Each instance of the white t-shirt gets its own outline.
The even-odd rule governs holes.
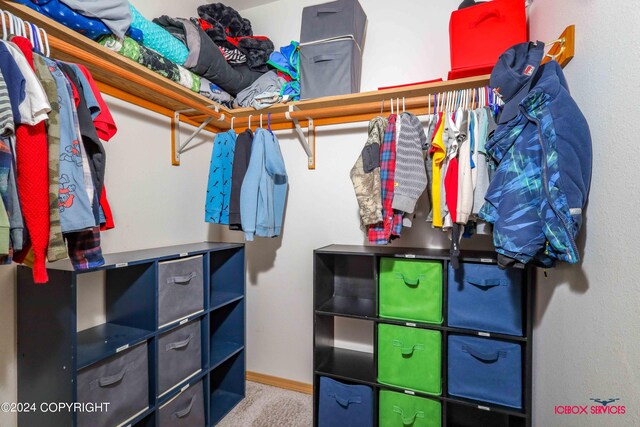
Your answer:
[[[34,125],[48,119],[48,113],[51,109],[47,96],[40,82],[20,49],[10,42],[2,41],[6,45],[25,79],[25,97],[22,103],[19,104],[19,110],[21,118],[21,124]]]

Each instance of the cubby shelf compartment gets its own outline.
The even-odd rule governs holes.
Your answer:
[[[158,411],[162,404],[185,388],[201,380],[205,391],[205,410],[208,427],[214,425],[245,396],[244,344],[245,340],[245,262],[243,245],[224,243],[197,243],[191,244],[105,255],[105,265],[90,271],[74,271],[68,260],[47,264],[49,284],[37,287],[33,282],[31,269],[18,266],[18,399],[27,402],[65,402],[71,404],[77,400],[78,371],[122,353],[140,343],[147,342],[149,408],[125,424],[138,427],[157,427]],[[166,326],[158,327],[158,262],[176,261],[201,254],[204,277],[202,290],[198,285],[197,294],[203,298],[204,310]],[[161,392],[158,379],[162,368],[158,363],[160,337],[193,322],[200,322],[200,336],[188,338],[200,340],[201,349],[200,369]],[[104,284],[105,322],[78,332],[78,290],[87,282]],[[67,412],[49,413],[19,413],[19,425],[45,425],[49,427],[78,426],[76,415]],[[217,298],[228,293],[235,293],[234,297]]]
[[[211,400],[211,424],[215,425],[242,400],[245,394],[245,356],[244,349],[229,358],[224,362],[212,370],[210,375],[211,387],[210,402]]]
[[[378,425],[379,390],[390,390],[442,402],[442,427],[532,427],[532,355],[535,269],[521,265],[513,267],[522,270],[522,290],[523,336],[518,336],[448,326],[448,275],[449,251],[435,249],[332,245],[314,250],[314,391],[314,426],[318,425],[318,390],[320,378],[326,376],[348,384],[359,384],[371,386],[374,390],[374,427]],[[522,409],[519,409],[448,395],[448,338],[450,334],[477,337],[520,344],[522,351]],[[439,397],[397,386],[380,384],[378,380],[378,326],[385,324],[439,331],[442,335],[442,392]],[[442,281],[443,285],[442,324],[434,324],[403,320],[380,318],[378,311],[380,296],[378,286],[380,271],[380,259],[389,257],[443,262]],[[373,354],[336,347],[335,320],[343,318],[371,323],[373,330]],[[496,265],[496,253],[477,251],[462,251],[460,258],[461,263]]]
[[[326,374],[337,378],[350,379],[368,384],[376,384],[375,371],[374,354],[372,353],[341,348],[329,348],[319,352],[317,356],[317,363],[316,372],[320,374]]]
[[[81,369],[135,345],[155,335],[154,332],[120,325],[111,323],[105,323],[79,332],[77,333],[78,357],[77,361],[78,369]]]

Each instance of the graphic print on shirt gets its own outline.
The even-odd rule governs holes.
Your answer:
[[[76,189],[76,185],[70,183],[69,177],[65,174],[60,176],[59,181],[60,184],[59,189],[58,205],[61,213],[68,209],[72,207],[74,202]]]
[[[71,146],[65,147],[65,153],[60,154],[60,160],[63,161],[72,162],[78,166],[82,166],[82,161],[81,146],[78,140],[73,140]]]

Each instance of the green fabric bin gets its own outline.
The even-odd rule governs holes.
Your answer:
[[[379,427],[403,427],[407,426],[416,427],[441,427],[442,423],[441,403],[434,400],[385,390],[381,390],[379,401]]]
[[[380,306],[379,311],[380,317],[392,319],[438,324],[443,323],[442,308],[443,276],[443,264],[438,261],[412,260],[393,258],[382,258],[380,262],[379,293]]]
[[[441,384],[441,355],[442,339],[440,331],[383,324],[378,325],[378,379],[380,383],[431,394],[440,395],[442,391]]]

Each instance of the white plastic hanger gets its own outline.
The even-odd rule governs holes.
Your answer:
[[[248,117],[248,129],[251,130],[251,119],[252,117],[251,113]]]
[[[45,50],[43,54],[47,57],[51,56],[50,55],[50,48],[49,44],[48,35],[44,29],[40,28],[38,28],[38,34],[42,33],[42,34],[44,41],[44,46]]]
[[[234,130],[234,124],[235,116],[232,116],[231,119],[231,130]]]

